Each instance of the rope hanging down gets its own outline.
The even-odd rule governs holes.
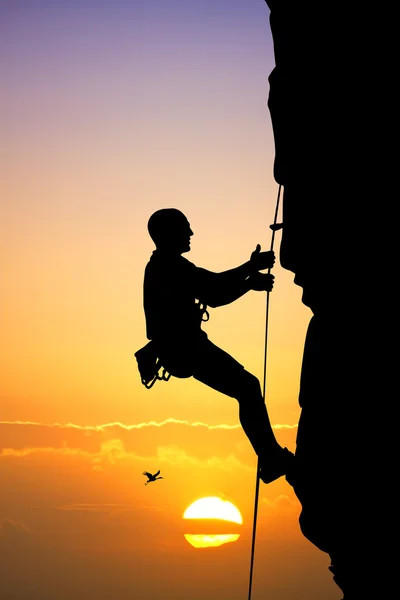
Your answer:
[[[255,497],[254,512],[252,540],[250,570],[248,596],[248,600],[251,600],[252,585],[254,558],[255,545],[258,505],[260,474],[260,463],[258,458],[257,465]],[[269,310],[269,292],[267,292],[266,299],[266,319],[265,332],[264,355],[263,384],[263,391],[262,389],[264,403],[265,403],[266,389],[266,377],[267,355],[268,328]],[[279,186],[276,205],[273,225],[269,226],[272,230],[272,234],[270,250],[272,251],[273,249],[275,237],[275,232],[281,228],[283,224],[277,224],[277,219],[279,207],[281,190],[281,184]],[[267,272],[270,273],[270,268]]]

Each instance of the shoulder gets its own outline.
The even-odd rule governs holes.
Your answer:
[[[187,268],[197,269],[197,267],[194,263],[190,261],[186,258],[182,256],[179,256],[179,260],[181,263],[181,264]]]
[[[197,277],[200,270],[195,264],[184,257],[180,255],[179,260],[180,270],[185,273],[186,276],[190,276],[192,278]]]
[[[164,271],[191,274],[195,275],[200,270],[197,266],[186,258],[180,255],[170,255],[155,251],[150,258],[145,268],[145,273],[160,272]]]

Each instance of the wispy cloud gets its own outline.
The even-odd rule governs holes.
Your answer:
[[[227,472],[239,468],[253,468],[253,451],[239,424],[209,424],[198,421],[193,422],[171,418],[159,422],[153,421],[128,425],[120,422],[115,422],[98,425],[82,425],[70,423],[63,425],[59,423],[48,424],[30,421],[0,421],[1,438],[0,449],[0,458],[4,460],[11,459],[22,459],[34,455],[44,462],[51,455],[62,460],[76,458],[91,462],[91,470],[100,473],[115,465],[143,462],[150,464],[153,460],[170,465],[187,467],[211,468]],[[296,425],[278,425],[277,427],[286,430],[288,436],[294,436]]]
[[[265,496],[261,498],[260,503],[261,506],[271,507],[275,508],[280,507],[286,508],[297,507],[299,503],[297,499],[294,500],[285,494],[279,494],[276,498],[272,500]]]
[[[13,425],[30,426],[65,429],[74,429],[84,431],[104,432],[113,428],[119,428],[126,431],[139,430],[145,428],[159,428],[170,425],[179,425],[191,427],[205,428],[209,430],[234,430],[242,428],[239,423],[231,425],[222,423],[218,424],[209,424],[198,421],[191,422],[186,420],[180,420],[171,417],[159,422],[155,421],[151,421],[134,424],[125,424],[117,421],[99,425],[82,425],[71,423],[62,424],[56,422],[51,424],[29,421],[0,421],[0,425]],[[293,429],[297,428],[297,423],[295,424],[277,424],[273,425],[273,429]]]
[[[43,447],[31,447],[29,448],[18,449],[10,448],[5,448],[0,451],[0,456],[7,457],[13,456],[16,457],[24,457],[33,454],[42,453],[40,454],[53,453],[73,456],[75,455],[90,456],[90,453],[77,448],[65,448]]]
[[[6,538],[12,537],[29,535],[30,531],[29,531],[28,527],[21,522],[6,518],[0,520],[0,537],[8,537]]]
[[[74,511],[107,512],[122,511],[124,512],[128,510],[136,510],[137,506],[133,504],[127,504],[105,503],[77,503],[73,504],[58,506],[56,510],[67,511]]]
[[[253,470],[253,467],[245,465],[232,454],[222,458],[220,457],[213,456],[206,459],[199,459],[190,455],[183,449],[175,445],[171,445],[167,446],[162,446],[157,448],[157,458],[161,461],[163,461],[175,466],[185,463],[191,466],[194,466],[202,468],[214,468],[226,470],[232,470],[236,468],[243,468]]]
[[[125,460],[142,462],[156,460],[162,463],[174,466],[182,465],[201,468],[213,468],[226,471],[230,471],[236,468],[252,469],[252,467],[244,464],[233,454],[224,457],[212,456],[205,458],[199,458],[189,453],[178,445],[157,446],[154,455],[142,456],[138,453],[126,450],[122,441],[118,439],[110,439],[101,445],[100,451],[94,453],[77,448],[64,447],[60,448],[48,447],[29,447],[21,449],[5,448],[0,452],[0,457],[16,457],[21,458],[33,455],[40,455],[53,454],[63,456],[76,457],[89,460],[93,463],[92,470],[102,472],[106,464],[113,465]]]

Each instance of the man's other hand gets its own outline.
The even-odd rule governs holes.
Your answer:
[[[264,274],[257,272],[249,277],[250,289],[257,291],[265,291],[269,292],[272,291],[274,283],[274,276],[271,274]]]
[[[267,251],[261,252],[261,246],[258,244],[256,248],[252,253],[250,259],[251,266],[254,271],[259,271],[272,268],[275,262],[275,253],[272,251]]]

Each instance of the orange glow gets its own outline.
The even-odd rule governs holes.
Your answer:
[[[219,600],[235,600],[247,578],[248,542],[251,532],[257,457],[239,422],[238,402],[193,378],[158,381],[150,391],[142,385],[134,352],[147,342],[143,306],[143,274],[154,247],[147,229],[148,218],[157,209],[174,205],[186,214],[194,230],[190,253],[183,256],[197,265],[218,273],[246,262],[257,245],[269,250],[278,188],[273,176],[274,141],[267,107],[268,77],[274,58],[266,3],[240,3],[226,14],[221,2],[194,2],[168,4],[159,1],[110,3],[76,2],[35,3],[35,10],[18,10],[11,1],[0,24],[1,43],[12,50],[1,66],[11,84],[2,99],[6,157],[0,242],[4,259],[0,369],[0,554],[2,558],[1,598],[35,598],[55,600],[63,589],[68,598],[80,598],[87,588],[95,600],[107,600],[111,588],[115,598],[201,598],[214,589]],[[311,589],[315,569],[327,569],[322,558],[302,536],[298,523],[299,503],[284,477],[260,489],[257,561],[269,567],[258,572],[261,595],[288,600],[294,587],[298,597],[337,598],[329,571],[325,588]],[[302,354],[310,310],[301,303],[302,289],[293,282],[294,275],[280,267],[280,230],[275,237],[275,283],[269,306],[267,396],[269,415],[279,443],[294,451],[300,410],[298,399]],[[262,382],[264,373],[266,293],[250,292],[232,304],[213,309],[203,327],[211,341],[230,354]],[[144,470],[160,470],[165,480],[145,486]],[[198,554],[194,548],[218,548]],[[29,565],[20,578],[21,565]]]

